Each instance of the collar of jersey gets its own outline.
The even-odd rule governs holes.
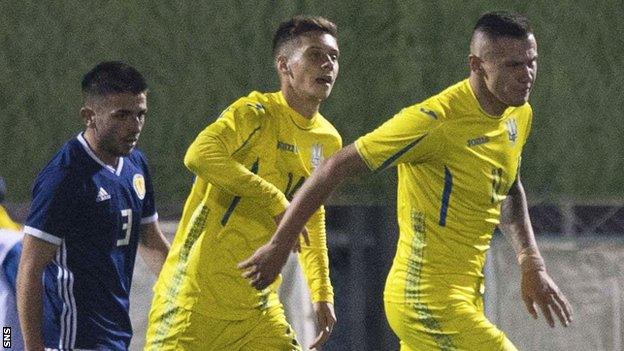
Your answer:
[[[516,108],[513,106],[508,106],[502,114],[497,116],[496,115],[492,115],[486,112],[482,107],[477,99],[475,94],[468,79],[467,80],[466,78],[465,83],[469,92],[473,99],[472,99],[474,104],[483,115],[490,119],[495,120],[501,120],[508,116],[511,111]]]
[[[86,153],[95,161],[103,167],[113,173],[119,176],[123,167],[123,163],[124,157],[119,157],[117,169],[111,166],[106,164],[100,159],[96,155],[90,147],[86,141],[83,136],[83,132],[78,134],[77,138],[83,147]]]
[[[285,106],[290,113],[288,114],[293,122],[298,128],[306,130],[312,129],[317,119],[320,114],[317,112],[309,119],[303,116],[289,106],[282,92],[278,92],[277,97],[279,104]]]

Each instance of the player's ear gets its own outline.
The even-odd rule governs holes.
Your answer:
[[[285,55],[279,55],[276,59],[276,65],[277,71],[281,74],[286,75],[290,75],[291,73],[288,63],[288,57]]]
[[[483,61],[478,56],[471,54],[469,56],[469,65],[471,72],[475,73],[475,74],[479,75],[483,74],[483,69],[482,65]]]
[[[92,127],[93,127],[95,123],[94,119],[95,113],[92,109],[86,106],[85,106],[81,108],[80,113],[81,116],[87,128]]]

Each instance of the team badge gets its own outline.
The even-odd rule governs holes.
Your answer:
[[[142,174],[135,174],[133,178],[133,186],[136,193],[141,200],[143,200],[145,196],[146,191],[145,188],[145,182],[144,178]]]
[[[312,151],[311,160],[312,168],[315,169],[319,167],[323,161],[324,160],[323,153],[323,145],[318,143],[313,145],[312,146]]]
[[[506,122],[506,126],[509,140],[514,144],[517,138],[517,126],[516,121],[513,117],[512,119],[510,119]]]

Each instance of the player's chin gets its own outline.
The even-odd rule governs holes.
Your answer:
[[[117,150],[117,157],[122,157],[130,155],[135,148],[136,145],[122,145],[124,146],[120,146]]]
[[[324,84],[320,84],[316,87],[314,95],[321,101],[322,101],[328,98],[331,93],[333,86],[334,85]]]
[[[523,105],[529,101],[529,94],[522,94],[524,95],[514,97],[509,99],[507,103],[509,106],[518,107]]]

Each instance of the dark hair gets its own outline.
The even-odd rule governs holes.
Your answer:
[[[275,33],[273,40],[273,55],[277,56],[282,46],[302,35],[316,31],[329,34],[337,38],[337,27],[334,23],[327,19],[319,16],[297,16],[281,23]]]
[[[517,13],[505,11],[494,11],[483,14],[475,24],[474,32],[481,32],[492,38],[505,37],[518,38],[516,39],[526,38],[529,34],[534,33],[526,17]]]
[[[84,75],[82,82],[82,92],[87,96],[102,96],[110,94],[123,93],[128,93],[139,94],[147,90],[147,85],[142,75],[136,69],[129,65],[118,61],[110,61],[100,63]]]

